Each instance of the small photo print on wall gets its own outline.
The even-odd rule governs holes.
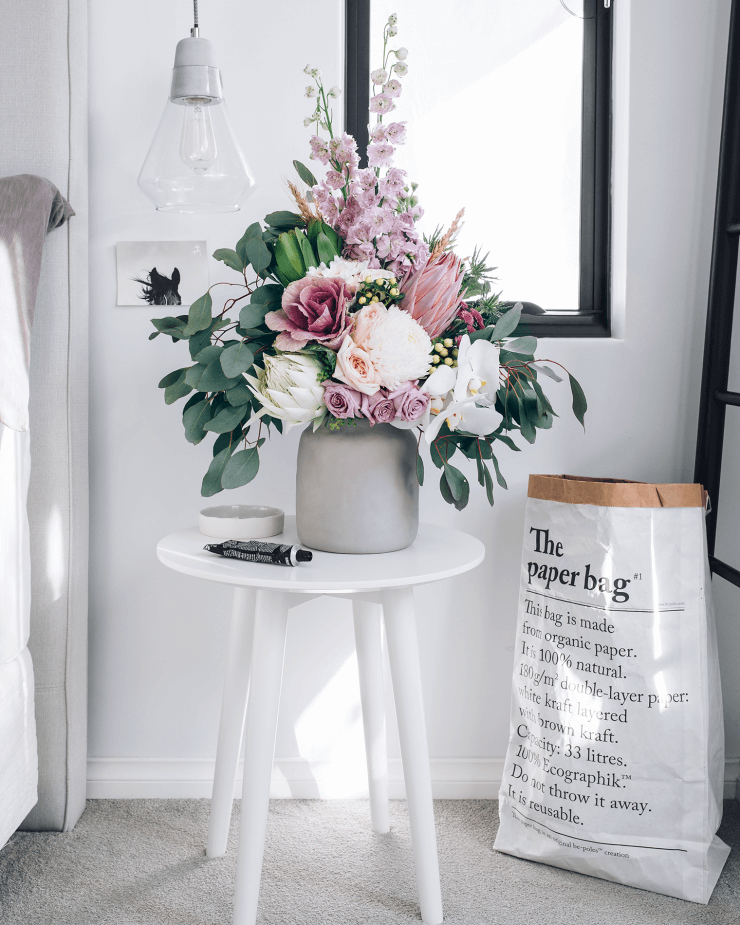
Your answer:
[[[205,293],[209,286],[208,271],[207,242],[203,241],[136,241],[132,242],[118,242],[116,246],[117,254],[118,306],[177,305],[188,306]]]

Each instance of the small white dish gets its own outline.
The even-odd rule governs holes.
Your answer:
[[[246,505],[239,504],[210,507],[202,510],[199,516],[199,529],[203,535],[225,539],[259,539],[278,535],[283,532],[285,515],[282,510],[272,507],[260,505]]]

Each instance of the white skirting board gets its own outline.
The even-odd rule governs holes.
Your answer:
[[[87,797],[91,799],[210,798],[214,769],[214,759],[93,758],[88,761]],[[278,799],[338,799],[367,798],[366,777],[357,765],[350,767],[309,762],[301,758],[277,758],[274,764],[270,797]],[[505,759],[460,758],[452,759],[431,758],[430,763],[434,799],[497,799]],[[726,760],[724,796],[727,800],[740,795],[740,757]],[[393,799],[405,799],[401,759],[390,759],[389,764],[389,796]],[[235,797],[239,797],[241,790],[241,767],[240,763]]]

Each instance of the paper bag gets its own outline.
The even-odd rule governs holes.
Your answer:
[[[494,848],[510,854],[706,905],[730,850],[715,834],[721,820],[724,767],[723,715],[704,518],[706,496],[700,485],[662,485],[558,476],[530,476],[524,537],[513,684],[510,738],[499,799],[500,825]]]

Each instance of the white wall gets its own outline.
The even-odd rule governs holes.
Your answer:
[[[115,241],[207,238],[210,249],[233,245],[246,225],[288,202],[281,185],[293,158],[307,158],[302,68],[308,61],[323,68],[329,83],[341,83],[339,0],[250,4],[213,0],[202,8],[202,33],[216,42],[232,117],[260,184],[244,212],[200,217],[155,214],[136,188],[136,177],[165,101],[174,46],[190,27],[187,2],[112,4],[91,0],[91,528],[90,744],[92,795],[207,794],[205,786],[171,783],[206,778],[215,749],[229,591],[175,574],[157,563],[154,550],[160,536],[196,522],[210,446],[191,447],[182,436],[179,411],[165,406],[156,382],[188,357],[186,348],[161,338],[148,343],[150,309],[115,307]],[[729,0],[655,0],[631,4],[618,0],[620,76],[615,213],[615,339],[541,341],[540,355],[563,361],[583,383],[590,405],[585,436],[570,414],[567,388],[550,390],[561,420],[532,447],[502,460],[510,491],[498,491],[493,511],[478,491],[463,514],[446,507],[431,484],[422,491],[422,519],[472,532],[487,544],[487,561],[470,575],[418,591],[419,630],[430,747],[435,777],[469,782],[467,788],[438,785],[437,793],[491,794],[506,745],[519,556],[528,473],[565,472],[667,482],[691,479],[698,404]],[[291,618],[277,749],[280,758],[303,757],[326,783],[310,792],[342,795],[359,791],[363,775],[358,692],[348,605],[326,599],[306,605]],[[265,446],[259,479],[230,497],[293,509],[296,433]],[[728,756],[740,756],[740,694],[727,687]],[[720,614],[720,640],[740,651],[728,613]],[[390,754],[398,756],[396,728],[389,723]],[[214,262],[212,282],[223,277]]]

